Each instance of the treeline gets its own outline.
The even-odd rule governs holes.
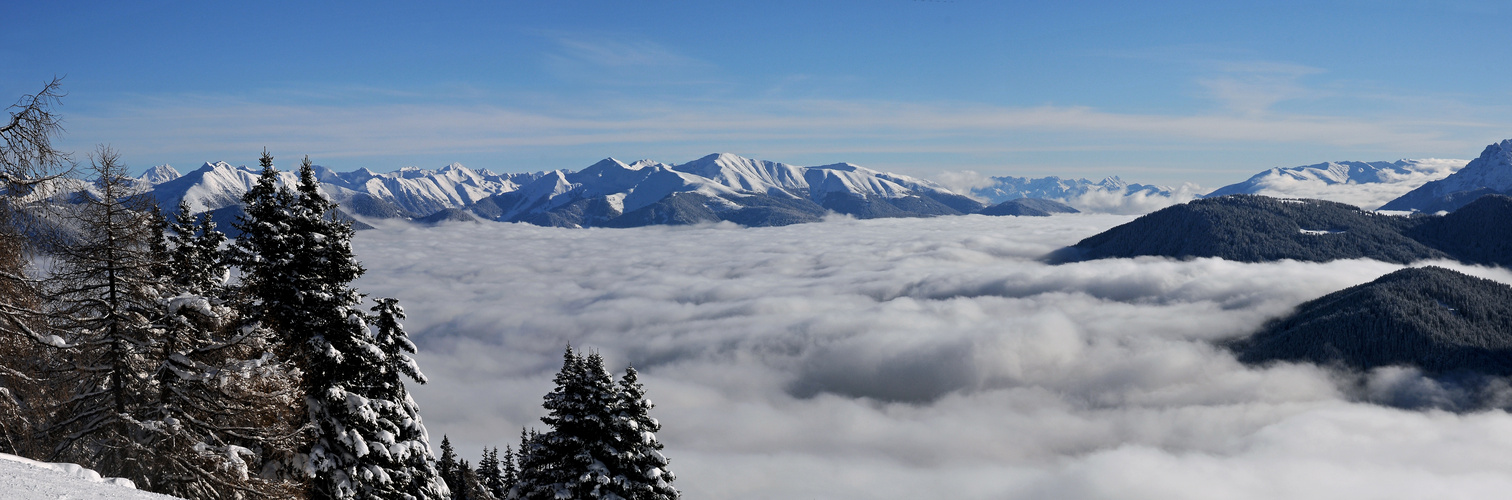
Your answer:
[[[172,217],[164,217],[150,199],[133,192],[131,180],[113,150],[101,147],[87,159],[97,195],[41,208],[52,222],[72,229],[73,238],[48,246],[53,269],[34,279],[26,275],[26,257],[12,250],[6,271],[16,286],[6,290],[8,330],[2,358],[5,423],[0,450],[45,460],[79,463],[108,475],[131,479],[142,489],[189,498],[444,498],[449,490],[436,471],[419,410],[404,388],[404,380],[426,381],[410,354],[416,350],[402,327],[403,311],[393,298],[369,302],[350,284],[364,272],[350,250],[351,226],[335,217],[335,206],[321,196],[308,159],[304,160],[296,189],[278,185],[272,156],[263,153],[261,179],[243,198],[247,215],[235,225],[243,233],[229,244],[208,215],[193,217],[183,204]]]
[[[406,381],[427,382],[411,355],[416,349],[402,325],[405,315],[395,298],[366,299],[351,284],[365,272],[351,250],[352,226],[323,195],[307,156],[294,186],[282,186],[271,155],[263,151],[260,178],[241,200],[245,214],[232,224],[241,233],[229,240],[209,214],[193,215],[183,203],[169,216],[137,188],[114,151],[102,146],[87,157],[87,172],[95,186],[79,199],[51,200],[43,191],[77,166],[68,155],[52,148],[51,138],[61,130],[52,109],[60,94],[57,79],[10,108],[10,122],[0,128],[0,317],[0,451],[47,461],[78,463],[108,476],[130,478],[140,489],[193,499],[343,499],[470,500],[593,498],[636,500],[677,498],[644,393],[632,368],[615,384],[597,354],[584,357],[569,352],[555,389],[546,399],[548,432],[525,431],[519,448],[487,455],[476,470],[456,461],[447,442],[442,460],[434,459],[418,407],[405,388]]]

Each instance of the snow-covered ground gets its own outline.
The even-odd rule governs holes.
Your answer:
[[[103,478],[95,471],[73,464],[44,463],[12,455],[0,453],[0,500],[171,500],[175,497],[136,490],[129,480],[117,478]]]

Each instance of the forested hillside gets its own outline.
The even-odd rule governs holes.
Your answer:
[[[1405,264],[1426,259],[1453,259],[1468,263],[1505,266],[1512,263],[1512,198],[1489,194],[1447,215],[1390,216],[1362,210],[1348,205],[1318,200],[1280,199],[1254,195],[1232,195],[1200,200],[1163,209],[1085,239],[1050,256],[1054,262],[1142,256],[1161,256],[1177,258],[1216,257],[1234,261],[1262,262],[1286,259],[1320,262],[1342,259],[1365,258]]]
[[[1306,362],[1327,365],[1338,364],[1357,369],[1396,365],[1414,366],[1432,374],[1465,371],[1501,376],[1512,375],[1512,287],[1438,267],[1421,267],[1393,272],[1366,284],[1351,287],[1302,304],[1292,314],[1269,322],[1257,334],[1227,344],[1245,364],[1278,361]]]

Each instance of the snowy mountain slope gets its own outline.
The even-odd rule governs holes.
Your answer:
[[[740,192],[769,194],[776,196],[785,196],[808,189],[808,183],[804,176],[804,168],[781,163],[759,160],[753,160],[726,153],[717,153],[683,164],[671,167],[675,170],[705,178]]]
[[[474,171],[460,164],[454,163],[436,170],[424,170],[414,167],[407,167],[394,172],[380,174],[364,169],[343,173],[320,169],[320,181],[339,202],[361,193],[389,201],[404,211],[417,216],[431,214],[445,209],[462,207],[492,195],[517,190],[522,183],[531,181],[542,174],[495,174],[486,170]]]
[[[610,157],[578,172],[554,171],[512,192],[496,195],[469,207],[476,215],[493,220],[571,227],[605,226],[622,227],[656,224],[682,224],[725,220],[753,226],[781,225],[818,220],[831,211],[863,218],[924,216],[967,213],[980,209],[982,204],[929,181],[844,164],[804,167],[744,158],[730,154],[712,154],[675,167],[645,159],[628,165]]]
[[[1484,194],[1512,194],[1512,138],[1486,146],[1479,157],[1445,178],[1427,183],[1383,205],[1382,210],[1412,210],[1425,212],[1452,211],[1469,203]]]
[[[97,472],[72,464],[60,464],[39,462],[13,455],[0,454],[0,497],[9,500],[56,500],[60,499],[81,500],[171,500],[175,497],[136,490],[129,480],[114,478],[102,478]]]
[[[154,186],[152,192],[160,205],[170,212],[182,201],[187,203],[191,212],[198,213],[222,208],[240,203],[241,196],[255,184],[259,176],[259,172],[250,168],[233,166],[225,162],[206,163],[199,168],[174,179]],[[281,172],[280,177],[281,184],[292,186],[298,179],[293,172]]]
[[[1222,187],[1206,195],[1210,197],[1234,194],[1256,194],[1278,197],[1321,199],[1349,204],[1372,210],[1428,182],[1444,178],[1465,166],[1467,160],[1441,159],[1406,159],[1393,162],[1360,162],[1356,161],[1330,162],[1294,167],[1274,168],[1258,173],[1245,181]]]
[[[544,174],[519,174],[501,175],[486,171],[474,171],[457,163],[435,170],[424,170],[411,167],[388,173],[376,173],[366,169],[339,173],[317,165],[315,169],[323,193],[345,207],[373,207],[355,214],[376,217],[428,215],[449,208],[459,208],[492,195],[517,189],[521,183],[530,181]],[[261,170],[242,166],[233,166],[224,162],[206,163],[197,170],[154,186],[153,194],[163,206],[176,206],[180,200],[187,202],[193,212],[214,210],[238,204],[242,195],[256,183]],[[296,171],[280,172],[280,183],[290,186],[297,181]]]

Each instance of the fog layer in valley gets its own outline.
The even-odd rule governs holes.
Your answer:
[[[1501,496],[1512,487],[1512,418],[1500,411],[1461,414],[1397,409],[1368,403],[1456,397],[1410,370],[1388,369],[1353,377],[1298,364],[1249,369],[1208,341],[1244,335],[1303,301],[1367,281],[1402,267],[1373,261],[1247,264],[1215,260],[1118,259],[1049,266],[1035,258],[1133,218],[1111,215],[849,220],[759,229],[728,225],[577,230],[494,223],[418,228],[398,225],[359,233],[355,246],[369,273],[357,285],[371,296],[399,297],[431,384],[413,388],[436,444],[444,433],[471,462],[483,446],[515,445],[522,426],[540,427],[541,403],[567,344],[600,352],[616,372],[633,362],[656,405],[664,443],[687,499],[829,498],[1463,498]],[[1439,262],[1466,273],[1512,283],[1512,273]]]

